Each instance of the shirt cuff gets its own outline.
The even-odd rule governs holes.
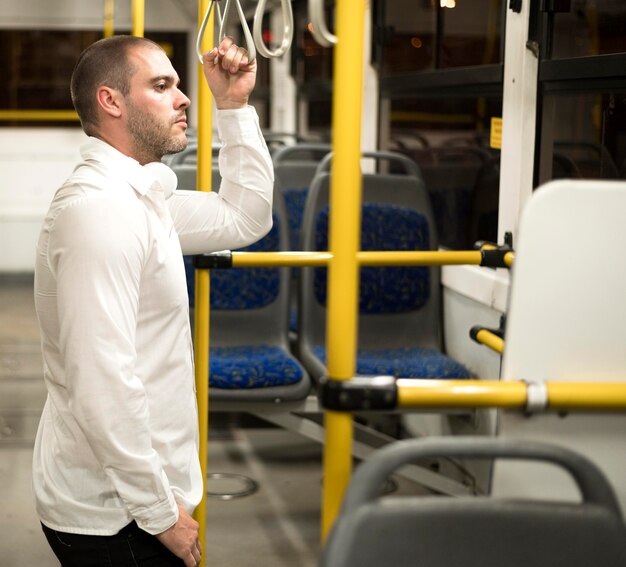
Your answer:
[[[165,531],[176,523],[179,517],[179,511],[177,505],[172,496],[171,499],[158,503],[155,507],[145,508],[140,511],[133,511],[133,516],[139,528],[152,535],[156,535]]]
[[[255,108],[251,106],[238,109],[218,109],[216,113],[218,134],[220,139],[223,143],[228,143],[237,142],[245,140],[262,138],[262,133],[260,128],[257,114]]]

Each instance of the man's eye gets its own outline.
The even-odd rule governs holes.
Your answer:
[[[167,86],[165,83],[160,83],[155,86],[155,89],[159,91],[163,91],[166,90]]]

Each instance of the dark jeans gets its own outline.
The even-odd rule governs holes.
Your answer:
[[[42,529],[52,549],[63,567],[182,567],[185,563],[174,555],[153,536],[142,530],[133,522],[121,530],[118,534],[111,536],[100,536],[82,535],[55,531],[43,525]]]

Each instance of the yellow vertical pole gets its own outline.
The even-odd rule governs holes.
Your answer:
[[[132,35],[139,37],[144,37],[145,4],[144,0],[132,0]]]
[[[210,278],[208,270],[195,270],[195,310],[194,333],[195,357],[195,373],[199,428],[199,459],[204,480],[207,475],[207,458],[209,395],[208,389],[209,365],[209,319]],[[202,66],[198,66],[198,139],[197,172],[197,190],[210,191],[212,178],[212,95],[204,78]],[[199,524],[199,538],[203,553],[200,565],[204,567],[206,563],[206,491],[203,491],[203,498],[194,513],[194,518]],[[214,39],[214,18],[212,13],[207,23],[201,47],[203,53],[212,48]],[[199,0],[199,21],[201,22],[208,7],[210,0]]]
[[[336,33],[338,40],[335,46],[332,121],[332,142],[333,158],[331,176],[330,250],[333,255],[329,265],[327,336],[327,362],[329,378],[347,381],[354,376],[357,343],[358,289],[359,272],[356,255],[360,247],[361,193],[362,179],[360,169],[361,114],[362,110],[364,23],[366,0],[337,0]],[[351,414],[328,411],[325,416],[326,430],[323,471],[324,481],[322,508],[322,540],[325,540],[339,510],[351,473],[353,428]]]
[[[114,35],[114,0],[104,0],[104,22],[103,37],[106,38],[110,37]]]

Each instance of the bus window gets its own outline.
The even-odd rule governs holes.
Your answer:
[[[626,52],[626,3],[622,0],[572,0],[569,12],[554,13],[554,29],[552,43],[552,58],[556,59]]]
[[[384,22],[381,27],[383,47],[383,75],[389,76],[416,71],[502,63],[501,38],[502,16],[502,2],[498,0],[476,0],[469,2],[458,0],[439,0],[435,2],[406,2],[396,1],[384,3]]]
[[[0,68],[8,70],[9,80],[5,81],[0,92],[0,109],[12,111],[44,110],[49,111],[64,111],[73,110],[70,94],[70,79],[75,63],[83,49],[102,37],[101,31],[62,30],[0,29]],[[181,89],[186,90],[187,33],[165,32],[146,32],[146,37],[162,45],[181,77]],[[55,121],[24,119],[18,118],[2,121],[2,125],[23,126],[77,125],[77,120]],[[118,33],[128,33],[127,29]]]
[[[419,166],[430,198],[437,227],[440,246],[455,249],[469,249],[478,240],[497,241],[497,233],[500,149],[490,147],[490,118],[502,116],[502,97],[448,97],[392,99],[389,104],[390,108],[389,117],[391,126],[389,148],[412,158]]]
[[[540,176],[541,182],[559,178],[610,179],[626,178],[626,93],[579,93],[568,94],[564,93],[545,95],[543,103],[544,111],[543,115],[544,133],[540,164]]]

